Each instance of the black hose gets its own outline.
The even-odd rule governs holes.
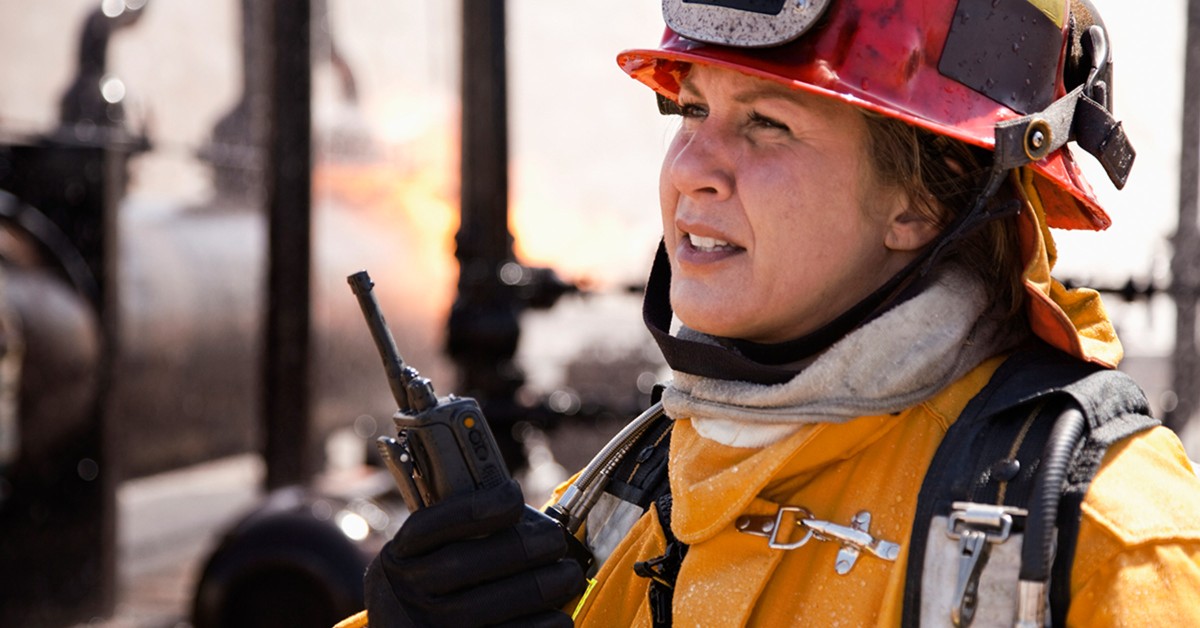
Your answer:
[[[1077,407],[1072,406],[1062,412],[1056,420],[1043,454],[1041,476],[1030,502],[1030,510],[1026,524],[1021,563],[1020,577],[1022,581],[1048,582],[1054,548],[1056,519],[1066,475],[1075,450],[1082,439],[1086,424],[1086,419]]]

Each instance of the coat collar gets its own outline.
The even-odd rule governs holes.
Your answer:
[[[928,399],[991,356],[1014,345],[1021,337],[1006,332],[997,317],[989,315],[987,293],[974,275],[960,270],[944,269],[924,291],[849,334],[818,356],[788,382],[772,385],[703,377],[678,371],[663,397],[664,407],[670,416],[691,418],[699,434],[730,446],[761,447],[786,437],[806,423],[845,422],[860,416],[896,413]]]

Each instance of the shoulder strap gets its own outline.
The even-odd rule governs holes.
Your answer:
[[[622,500],[646,509],[654,502],[659,495],[669,492],[669,484],[667,474],[670,438],[674,421],[664,415],[641,435],[628,452],[616,465],[604,490]]]
[[[1053,612],[1065,614],[1066,593],[1082,499],[1110,443],[1158,424],[1148,416],[1148,406],[1141,390],[1123,373],[1089,365],[1045,345],[1038,344],[1009,356],[982,390],[969,403],[948,432],[934,456],[919,494],[910,545],[902,625],[920,625],[921,587],[929,529],[934,517],[949,515],[952,503],[958,501],[1027,507],[1033,493],[1045,449],[1057,417],[1069,406],[1078,407],[1086,419],[1083,444],[1073,457],[1067,473],[1068,485],[1059,506],[1059,547],[1052,575],[1052,584],[1060,584],[1051,596],[1060,599]]]
[[[1065,389],[1080,406],[1087,420],[1087,432],[1081,447],[1077,450],[1068,469],[1057,519],[1058,533],[1058,549],[1051,572],[1051,614],[1054,626],[1065,626],[1070,599],[1070,577],[1082,514],[1081,506],[1091,482],[1099,468],[1109,447],[1123,439],[1161,424],[1159,420],[1152,417],[1144,394],[1128,375],[1118,371],[1104,370],[1074,383]]]
[[[638,576],[650,579],[648,594],[653,626],[672,626],[672,600],[675,582],[689,546],[676,538],[671,529],[672,496],[670,490],[668,471],[669,447],[673,421],[665,417],[649,429],[630,450],[630,454],[618,463],[605,491],[621,500],[648,509],[653,504],[666,542],[665,554],[634,564],[634,571]]]

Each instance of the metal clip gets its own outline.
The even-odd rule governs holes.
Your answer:
[[[959,540],[960,564],[954,599],[959,603],[951,608],[951,621],[955,627],[964,628],[972,623],[978,603],[978,588],[980,575],[989,558],[991,545],[1005,542],[1009,538],[1015,517],[1024,517],[1028,512],[1018,508],[975,503],[955,502],[949,519],[947,532],[950,537]]]
[[[814,518],[808,509],[794,506],[782,506],[774,516],[748,515],[739,517],[735,525],[739,531],[768,538],[768,546],[774,549],[791,550],[802,546],[813,538],[822,541],[835,541],[841,544],[834,569],[838,574],[845,575],[852,569],[861,552],[865,550],[884,560],[895,561],[900,551],[900,546],[893,542],[874,538],[869,532],[871,517],[870,512],[862,511],[855,515],[849,527]],[[795,525],[804,529],[805,533],[799,540],[790,542],[780,539],[781,530],[790,527],[783,524],[787,514],[794,515]]]
[[[1106,31],[1099,25],[1093,25],[1085,32],[1083,41],[1085,53],[1090,52],[1091,56],[1089,71],[1084,87],[1084,93],[1087,97],[1097,101],[1107,109],[1111,109],[1111,103],[1108,102],[1108,86],[1100,79],[1107,68],[1109,57],[1109,49]],[[1097,86],[1102,91],[1100,98],[1096,98]]]
[[[855,515],[849,527],[814,519],[805,520],[801,523],[814,533],[819,540],[835,540],[843,544],[838,554],[835,568],[838,574],[843,575],[849,572],[856,562],[861,551],[865,549],[880,558],[890,561],[895,561],[899,554],[900,546],[892,542],[875,538],[869,534],[871,515],[866,511],[861,511]]]
[[[959,538],[960,567],[954,598],[959,603],[951,608],[951,621],[955,627],[964,628],[972,623],[978,601],[978,589],[979,577],[990,555],[990,546],[987,541],[986,533],[973,530],[965,530]]]

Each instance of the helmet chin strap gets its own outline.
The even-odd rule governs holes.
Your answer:
[[[1015,200],[1007,201],[990,210],[987,207],[989,201],[995,196],[1010,170],[995,162],[990,170],[989,177],[969,210],[955,218],[922,253],[919,273],[922,277],[930,272],[942,255],[956,243],[990,222],[1018,214],[1022,206]]]

